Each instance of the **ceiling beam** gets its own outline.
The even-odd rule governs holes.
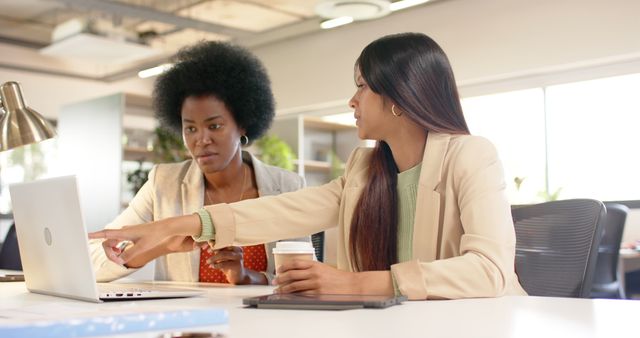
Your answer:
[[[79,79],[84,80],[99,81],[106,82],[100,78],[89,76],[63,71],[41,68],[36,67],[19,65],[11,64],[0,62],[0,69],[6,69],[16,71],[56,76]]]
[[[320,23],[321,19],[317,17],[313,17],[296,22],[244,37],[235,40],[234,42],[249,48],[256,48],[260,46],[272,43],[294,37],[298,37],[307,34],[313,33],[321,30],[320,27]]]
[[[251,32],[204,21],[188,18],[142,6],[138,6],[114,1],[86,0],[49,0],[65,4],[72,8],[84,10],[93,10],[120,16],[139,18],[151,21],[161,22],[184,28],[189,28],[229,36],[233,38],[239,38],[251,34]]]
[[[0,43],[8,44],[16,46],[28,48],[33,49],[40,49],[45,47],[49,44],[40,42],[23,39],[0,35]]]

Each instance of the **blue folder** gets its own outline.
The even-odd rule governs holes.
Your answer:
[[[0,324],[0,337],[4,338],[33,337],[47,338],[78,337],[88,337],[127,334],[138,332],[171,330],[229,324],[227,310],[215,308],[179,310],[174,311],[130,313],[113,315],[60,319],[48,321],[44,320],[26,323],[6,324]]]

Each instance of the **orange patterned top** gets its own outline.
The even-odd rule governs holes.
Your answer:
[[[265,272],[267,268],[267,259],[265,245],[261,244],[259,245],[243,247],[243,251],[244,267],[256,271]],[[216,269],[207,263],[207,260],[213,255],[208,252],[208,247],[201,250],[200,260],[199,279],[200,282],[220,283],[229,283],[225,275],[220,269]]]

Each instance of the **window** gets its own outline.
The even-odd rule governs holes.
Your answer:
[[[603,200],[640,200],[640,157],[637,150],[640,145],[640,96],[637,91],[640,86],[640,74],[631,75],[553,86],[548,87],[546,91],[547,109],[547,134],[549,145],[548,155],[549,175],[549,187],[551,191],[561,189],[561,197],[568,198],[582,197]]]
[[[544,113],[544,95],[541,88],[528,90],[518,91],[464,99],[462,103],[466,119],[472,134],[486,137],[495,145],[503,163],[509,200],[514,204],[530,203],[541,192],[545,191],[545,136]]]
[[[9,185],[15,183],[30,181],[40,178],[50,176],[57,158],[57,140],[56,138],[20,147],[0,153],[0,213],[10,213],[12,209],[10,203]]]
[[[636,93],[640,85],[640,74],[628,75],[476,97],[466,98],[461,102],[472,134],[485,136],[495,144],[504,166],[509,200],[514,204],[539,202],[557,198],[592,198],[602,200],[640,200],[640,160],[635,150],[640,143],[640,96]]]

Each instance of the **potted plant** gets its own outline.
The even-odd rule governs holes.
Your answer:
[[[190,157],[185,147],[181,138],[176,134],[158,126],[155,130],[154,144],[153,149],[153,163],[170,163],[179,162],[187,159]],[[139,167],[135,170],[127,174],[127,180],[132,186],[133,193],[136,194],[147,180],[150,169],[143,169],[143,160],[139,161]]]
[[[294,170],[294,164],[293,162],[296,157],[289,145],[276,135],[266,135],[253,142],[259,153],[255,155],[264,163],[282,168],[288,170]]]

